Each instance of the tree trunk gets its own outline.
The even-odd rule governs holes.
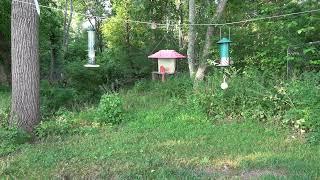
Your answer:
[[[183,44],[184,46],[183,41],[183,28],[182,26],[184,18],[183,7],[183,2],[180,0],[178,1],[177,10],[179,14],[178,22],[178,26],[179,42],[179,48],[181,51],[184,47]]]
[[[202,55],[201,57],[200,64],[197,71],[195,79],[195,81],[201,81],[204,79],[206,68],[208,67],[207,62],[206,62],[210,53],[210,47],[212,47],[212,38],[214,30],[214,28],[213,26],[209,26],[207,29],[206,37]],[[216,10],[216,12],[213,18],[214,19],[214,23],[217,23],[220,19],[225,8],[228,0],[220,0]]]
[[[69,20],[67,26],[66,32],[65,43],[65,51],[69,50],[68,49],[69,39],[69,34],[72,20],[73,16],[73,0],[70,0],[70,15]]]
[[[56,53],[57,55],[56,48],[55,49],[54,45],[53,43],[55,42],[51,42],[51,47],[52,45],[50,52],[51,56],[50,69],[49,76],[49,80],[51,84],[56,80]]]
[[[64,15],[64,19],[63,34],[64,32],[63,37],[63,42],[62,46],[64,47],[66,41],[67,27],[68,9],[68,0],[65,0],[65,4]]]
[[[28,4],[19,2],[12,0],[11,29],[11,45],[12,59],[12,104],[10,122],[10,126],[16,126],[25,130],[31,132],[36,124],[38,124],[40,116],[40,109],[39,100],[40,96],[39,89],[39,66],[38,43],[38,28],[39,18],[35,8],[31,5],[35,2],[32,0],[25,0]]]
[[[64,34],[62,50],[63,50],[62,54],[62,58],[64,61],[68,48],[69,40],[69,36],[70,28],[73,16],[73,0],[70,0],[70,13],[69,20],[68,17],[68,12],[67,14],[68,8],[68,0],[65,1],[64,18]]]
[[[96,25],[96,29],[94,30],[96,30],[97,44],[97,49],[98,49],[100,53],[102,53],[104,49],[104,45],[103,40],[101,29],[101,20],[97,18],[95,18]]]
[[[196,84],[199,80],[200,81],[204,80],[205,73],[207,66],[208,68],[207,64],[200,64],[197,70],[195,78],[195,80]]]
[[[127,21],[125,27],[126,34],[125,39],[127,47],[126,48],[126,53],[129,63],[131,69],[134,74],[135,74],[135,67],[133,62],[132,61],[131,52],[131,48],[130,33],[130,25]],[[129,18],[127,17],[126,19],[128,20]]]
[[[187,55],[188,55],[188,61],[190,77],[193,78],[195,73],[195,47],[196,35],[195,26],[192,24],[195,24],[195,18],[196,14],[195,7],[195,0],[189,0],[189,24],[188,41],[189,39]]]

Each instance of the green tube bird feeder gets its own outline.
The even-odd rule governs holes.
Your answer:
[[[230,59],[229,50],[230,44],[232,41],[227,38],[222,38],[221,40],[216,43],[219,44],[220,48],[220,64],[217,66],[225,67],[230,66]]]

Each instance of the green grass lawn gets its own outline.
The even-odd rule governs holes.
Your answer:
[[[320,178],[320,146],[312,146],[305,143],[303,138],[272,125],[249,121],[226,122],[212,123],[201,113],[182,108],[182,101],[157,98],[148,94],[141,94],[138,98],[130,95],[125,95],[128,121],[118,126],[103,127],[98,133],[60,137],[56,136],[32,143],[23,145],[19,150],[9,155],[0,158],[0,176],[34,179],[52,178],[131,179],[195,179],[236,178],[253,179],[257,178],[274,179],[282,178],[299,179],[313,179]]]

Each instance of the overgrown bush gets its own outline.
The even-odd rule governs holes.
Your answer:
[[[308,142],[311,144],[317,145],[320,144],[320,128],[317,128],[313,130],[308,134]]]
[[[0,109],[0,128],[3,127],[7,127],[8,125],[8,120],[10,111],[9,104],[5,104],[7,105],[3,105]]]
[[[9,117],[10,109],[10,99],[9,88],[5,86],[0,86],[0,128],[3,127],[7,127],[8,123],[7,122]]]
[[[98,132],[98,127],[101,125],[93,122],[93,110],[89,109],[80,113],[75,112],[71,112],[67,110],[62,108],[54,114],[56,115],[51,117],[52,120],[49,120],[43,121],[36,127],[35,132],[36,136],[40,138],[42,138],[50,136],[64,136],[76,134],[89,134]]]
[[[105,94],[101,97],[100,101],[96,114],[95,120],[100,123],[102,123],[109,124],[107,123],[115,124],[119,124],[123,119],[123,112],[124,114],[123,105],[123,101],[119,94],[115,93],[112,94],[110,93],[106,94]]]
[[[231,119],[235,120],[244,119],[250,119],[263,121],[267,121],[279,124],[288,125],[301,132],[313,132],[311,137],[312,141],[319,141],[320,117],[320,98],[319,73],[311,73],[303,74],[297,79],[285,81],[272,76],[272,75],[250,70],[242,73],[229,73],[229,88],[225,90],[221,90],[220,85],[222,78],[222,74],[216,74],[208,78],[208,82],[199,86],[193,95],[188,98],[189,109],[202,109],[211,119],[218,120],[224,120]]]
[[[156,86],[154,87],[154,91],[156,91],[160,93],[161,95],[170,97],[185,98],[187,97],[191,89],[192,91],[193,84],[192,80],[190,78],[187,74],[181,74],[180,77],[175,77],[169,78],[163,83],[158,81],[156,82]]]
[[[125,69],[121,69],[121,65],[115,63],[110,60],[104,60],[108,58],[101,55],[97,57],[97,60],[101,66],[98,68],[87,68],[82,65],[87,62],[77,61],[71,62],[66,65],[67,77],[67,82],[66,86],[70,88],[74,89],[77,95],[74,102],[81,103],[95,103],[99,102],[101,95],[107,91],[111,91],[118,90],[119,86],[123,86],[127,82],[124,82],[126,74]]]
[[[75,101],[74,101],[76,97],[76,93],[74,89],[68,88],[59,87],[59,86],[50,85],[48,81],[42,81],[41,84],[41,108],[42,114],[44,117],[52,115],[54,112],[58,111],[61,107],[69,108],[73,106]]]
[[[143,93],[147,92],[149,93],[151,92],[164,97],[169,97],[186,98],[193,86],[193,82],[187,74],[180,74],[179,77],[171,77],[167,78],[165,82],[158,81],[138,81],[135,85],[131,91],[135,93]]]
[[[286,108],[285,97],[281,96],[277,92],[273,85],[277,83],[270,77],[267,78],[262,75],[258,75],[258,72],[250,71],[249,72],[245,71],[241,73],[235,71],[235,72],[229,74],[228,85],[229,83],[229,88],[225,90],[220,89],[220,84],[222,81],[222,74],[217,73],[212,76],[208,77],[208,82],[199,86],[189,101],[193,103],[193,106],[198,106],[204,110],[211,118],[215,119],[238,118],[236,119],[245,118],[251,118],[261,120],[266,120],[271,117],[274,117],[280,113]]]
[[[291,100],[293,105],[285,114],[284,123],[291,125],[298,129],[302,130],[303,132],[308,131],[312,132],[310,138],[314,140],[311,141],[320,141],[320,135],[319,137],[320,129],[320,73],[305,73],[298,79],[294,80],[287,84],[285,93],[289,96]]]
[[[0,145],[0,156],[2,156],[15,151],[19,146],[20,145],[25,143],[31,140],[31,136],[26,132],[20,129],[16,128],[1,128],[0,126],[0,140],[1,138]]]

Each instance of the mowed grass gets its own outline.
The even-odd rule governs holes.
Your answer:
[[[320,178],[320,146],[311,146],[304,142],[303,138],[292,134],[288,130],[280,129],[275,126],[251,121],[243,121],[220,123],[216,124],[207,120],[206,116],[200,112],[191,111],[183,107],[183,102],[178,99],[166,99],[151,94],[131,95],[125,95],[128,121],[118,126],[102,128],[100,132],[95,134],[79,135],[60,137],[52,137],[30,144],[23,145],[20,150],[5,157],[0,157],[0,175],[6,177],[35,179],[56,178],[62,178],[121,179],[201,179],[236,178],[253,179],[257,178],[274,179],[282,178],[299,179],[315,179]]]

